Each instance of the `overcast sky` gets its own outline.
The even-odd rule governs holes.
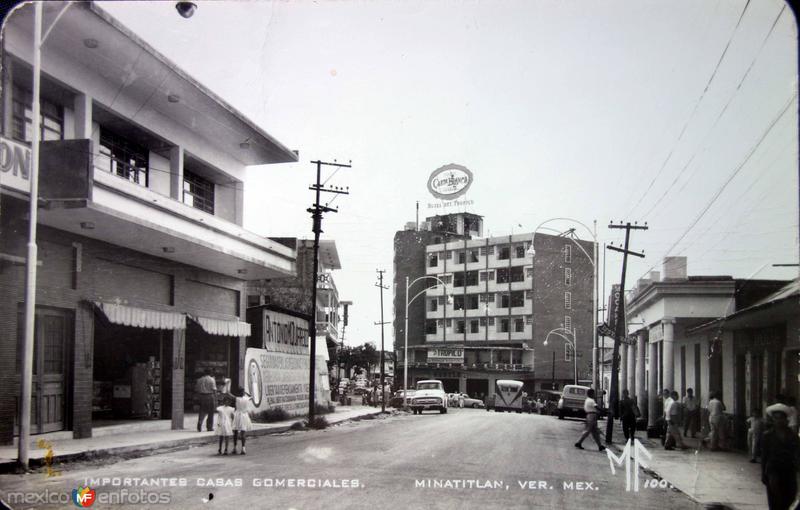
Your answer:
[[[468,211],[484,215],[486,235],[529,232],[548,217],[569,216],[590,225],[597,219],[599,242],[621,241],[621,233],[606,228],[610,220],[648,221],[650,230],[632,234],[632,250],[644,250],[647,258],[630,260],[628,287],[651,269],[660,271],[664,255],[687,255],[689,274],[788,279],[797,276],[797,268],[772,268],[772,264],[798,262],[797,35],[793,13],[778,0],[598,1],[346,1],[201,2],[195,16],[187,20],[176,15],[173,2],[105,3],[105,9],[287,146],[300,151],[301,163],[251,168],[245,186],[245,228],[262,235],[312,237],[309,213],[315,159],[353,161],[353,169],[339,171],[328,184],[350,187],[351,195],[337,198],[340,213],[325,215],[323,238],[335,239],[343,267],[335,275],[341,298],[354,301],[346,343],[380,342],[377,269],[385,269],[391,283],[393,234],[414,218],[417,200],[424,219],[435,200],[425,189],[430,172],[447,163],[463,164],[474,173]],[[607,286],[620,280],[621,255],[610,252],[605,264]],[[385,320],[393,320],[391,288],[385,297]],[[386,326],[386,348],[392,349],[392,327]]]

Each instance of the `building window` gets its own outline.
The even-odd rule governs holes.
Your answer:
[[[448,275],[444,275],[441,277],[442,281],[446,284],[451,284],[452,282],[453,276],[449,274]]]
[[[512,291],[510,295],[510,302],[512,307],[519,307],[524,306],[524,291]]]
[[[564,247],[564,262],[567,263],[571,263],[572,255],[572,246],[568,244],[567,243]]]
[[[444,320],[442,319],[437,319],[436,322],[437,328],[443,328],[444,326]]]
[[[525,246],[523,245],[518,245],[516,246],[515,247],[515,258],[524,258],[525,256]]]
[[[471,320],[470,323],[470,333],[478,333],[479,331],[479,321],[477,320]]]
[[[531,279],[533,276],[533,268],[531,267],[526,267],[525,270],[525,274],[527,279]]]
[[[427,320],[425,326],[425,330],[426,334],[436,334],[437,332],[437,321],[435,320]]]
[[[479,278],[481,282],[485,282],[488,281],[488,272],[486,271],[480,271],[479,276]]]
[[[510,275],[511,282],[520,282],[524,281],[524,274],[522,266],[515,266],[511,268]]]
[[[495,324],[495,318],[493,317],[489,317],[488,320],[488,325],[490,326],[494,326]]]
[[[522,318],[515,318],[514,321],[514,331],[517,332],[524,332],[524,319]]]
[[[498,328],[498,332],[505,333],[509,332],[509,319],[507,318],[503,318],[499,320]]]
[[[453,286],[454,287],[463,287],[465,282],[465,276],[463,272],[457,272],[459,273],[454,273]]]
[[[467,272],[466,273],[466,285],[469,286],[473,286],[478,285],[478,271],[469,271]]]
[[[564,348],[565,348],[564,353],[564,359],[567,363],[568,362],[572,361],[572,349],[570,345],[571,344],[565,343]]]
[[[456,331],[454,332],[461,334],[465,333],[465,321],[463,320],[457,320],[455,324],[456,324]]]
[[[485,247],[484,245],[484,247],[480,247],[480,255],[484,256],[489,255],[493,255],[494,253],[494,246]]]
[[[450,328],[452,327],[452,319],[449,319],[449,318],[445,320],[445,327],[449,329]]]
[[[448,250],[445,250],[445,259],[447,260],[451,260],[452,258],[452,251]]]
[[[533,292],[529,290],[526,290],[525,293],[525,299],[530,300],[532,300],[533,296]]]
[[[252,294],[254,295],[248,295],[247,298],[247,306],[249,307],[258,306],[261,304],[260,299],[260,295],[256,294]]]
[[[428,260],[428,266],[430,267],[434,267],[438,266],[438,254],[434,253],[429,255]]]
[[[436,236],[435,235],[433,244],[441,244],[442,240],[443,239],[439,236]]]
[[[214,214],[214,192],[215,190],[214,183],[202,177],[191,172],[185,171],[184,176],[183,202],[187,205],[211,214]]]
[[[480,255],[482,256],[486,256],[487,252],[487,248],[485,247],[480,247]]]
[[[564,271],[564,283],[567,287],[572,285],[572,275],[571,268],[565,268]]]
[[[468,294],[467,297],[466,305],[467,309],[471,310],[475,310],[479,308],[479,295],[477,294]]]
[[[445,297],[443,296],[439,296],[438,295],[437,300],[439,306],[444,306],[446,301]]]
[[[460,264],[465,264],[466,262],[466,254],[464,251],[461,251],[457,252],[457,263]]]
[[[15,139],[22,142],[32,142],[32,93],[28,90],[14,85],[12,97],[12,131],[11,136]],[[59,106],[44,99],[40,99],[40,141],[62,140],[63,136],[63,109]]]
[[[430,300],[429,301],[429,311],[432,312],[436,312],[438,309],[438,299],[432,299]]]
[[[453,309],[456,310],[463,310],[464,308],[464,304],[465,300],[463,295],[457,295],[453,297]]]
[[[469,250],[469,262],[471,263],[475,263],[479,262],[478,254],[478,250]]]
[[[480,294],[480,302],[485,303],[493,303],[494,301],[494,294],[492,293],[484,293]]]
[[[567,310],[571,309],[572,302],[571,301],[571,292],[565,292],[564,295],[564,306]]]
[[[498,248],[498,254],[497,258],[500,260],[508,260],[510,257],[510,247],[508,246],[503,246]]]
[[[105,166],[104,170],[142,186],[148,186],[148,170],[149,154],[147,150],[101,127],[100,138],[99,159],[101,163],[101,168]]]
[[[525,321],[527,325],[531,325],[533,322],[533,317],[532,315],[528,315],[525,317]]]
[[[572,320],[570,315],[565,315],[564,320],[564,328],[568,331],[572,332]]]
[[[508,269],[509,268],[501,268],[497,270],[497,283],[501,284],[504,283],[508,283],[510,278],[510,273]]]
[[[508,308],[510,304],[510,296],[508,293],[504,293],[499,295],[499,301],[497,305],[498,308]]]
[[[479,321],[479,323],[481,327],[485,327],[487,323],[487,319],[485,318],[480,318]]]

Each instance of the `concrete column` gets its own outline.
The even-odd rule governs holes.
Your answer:
[[[246,368],[245,365],[245,361],[247,345],[247,337],[242,336],[238,338],[238,374],[236,374],[236,378],[238,379],[238,383],[241,388],[246,388],[245,383],[245,372]]]
[[[663,341],[663,389],[675,390],[674,369],[674,329],[675,319],[664,319],[662,322],[664,330]]]
[[[13,108],[13,84],[11,62],[10,57],[3,51],[2,58],[3,62],[2,87],[3,92],[2,99],[2,109],[3,113],[2,124],[2,133],[8,138],[13,138],[12,120]]]
[[[621,357],[620,364],[620,372],[619,389],[621,394],[622,390],[628,389],[627,383],[628,379],[627,375],[628,373],[628,352],[626,344],[620,344],[620,353]]]
[[[74,139],[92,139],[92,119],[93,111],[92,98],[85,94],[80,93],[75,95],[73,103],[74,115]]]
[[[175,146],[170,149],[169,155],[170,163],[170,197],[181,202],[183,198],[184,155],[183,147]]]
[[[637,336],[637,342],[636,351],[637,355],[635,376],[636,378],[635,393],[639,407],[644,413],[648,406],[645,397],[646,384],[645,377],[646,372],[645,368],[645,350],[647,347],[645,340],[645,333],[641,330]]]
[[[636,346],[633,344],[627,346],[627,359],[628,363],[627,376],[627,388],[632,395],[636,394],[635,393],[636,355]]]
[[[657,415],[658,380],[658,342],[649,342],[649,377],[647,393],[648,393],[648,427],[655,426]]]
[[[235,223],[240,226],[244,225],[243,224],[243,208],[244,196],[243,183],[239,182],[236,182],[234,191],[235,197]]]
[[[74,340],[73,373],[73,388],[72,419],[73,437],[76,439],[92,437],[92,412],[94,344],[94,314],[93,305],[82,301],[76,308]]]
[[[184,396],[185,374],[185,330],[175,329],[172,334],[172,384],[171,427],[174,431],[184,429]]]

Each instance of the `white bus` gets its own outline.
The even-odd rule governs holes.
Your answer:
[[[519,413],[523,412],[523,382],[515,380],[497,380],[495,383],[495,393],[487,399],[486,407],[487,411],[493,408],[496,412],[501,411],[515,411]]]

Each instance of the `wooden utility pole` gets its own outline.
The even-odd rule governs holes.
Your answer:
[[[318,161],[310,162],[316,165],[316,184],[310,186],[309,189],[315,191],[315,204],[306,211],[312,214],[312,230],[314,234],[313,256],[312,289],[311,306],[309,320],[309,331],[310,335],[309,348],[309,401],[308,422],[312,423],[315,416],[315,393],[316,371],[315,362],[316,348],[316,307],[319,264],[319,240],[321,229],[322,216],[323,212],[338,212],[338,208],[333,208],[320,204],[320,192],[339,194],[349,194],[348,188],[341,189],[337,187],[325,188],[321,180],[321,169],[323,165],[341,168],[350,168],[351,164],[343,164]]]
[[[620,290],[620,297],[615,327],[612,362],[611,386],[610,391],[609,414],[607,420],[606,435],[605,440],[606,444],[611,444],[613,437],[613,422],[616,415],[618,403],[618,393],[619,383],[618,379],[619,365],[619,348],[622,337],[626,335],[624,317],[624,296],[627,262],[627,255],[632,255],[643,258],[645,254],[629,251],[630,230],[648,230],[646,223],[642,226],[628,222],[624,224],[619,224],[609,224],[608,229],[625,229],[625,237],[624,248],[619,248],[612,245],[605,246],[608,249],[623,253],[623,260]]]
[[[386,403],[384,388],[385,371],[384,364],[385,366],[384,355],[384,325],[388,323],[384,321],[383,290],[390,288],[383,285],[383,275],[386,270],[377,270],[379,278],[379,282],[375,284],[380,290],[380,315],[381,317],[380,322],[374,324],[381,326],[381,341],[380,364],[380,389],[382,413],[386,411],[385,407]]]

